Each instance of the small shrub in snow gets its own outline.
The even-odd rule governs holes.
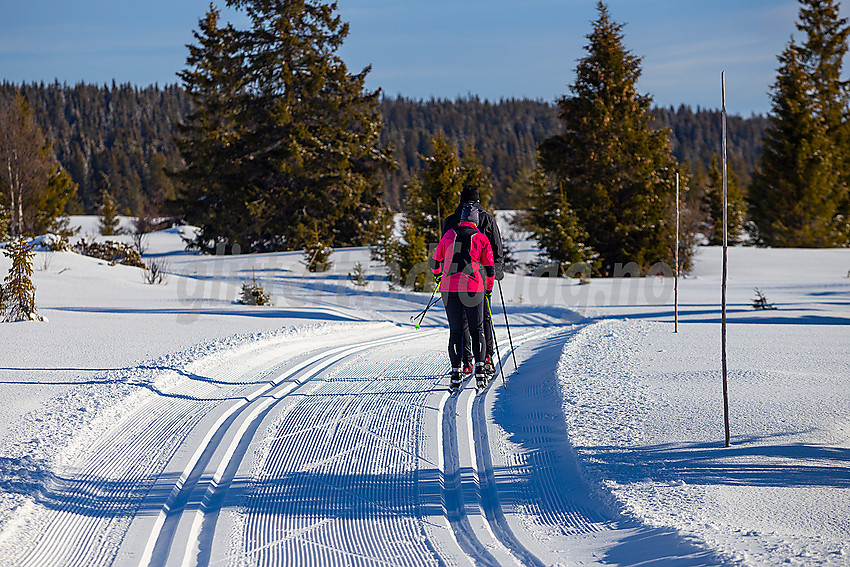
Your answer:
[[[46,252],[41,252],[41,271],[48,272],[51,268],[54,257],[55,252],[44,251]]]
[[[257,305],[262,306],[271,304],[270,298],[270,294],[265,291],[262,286],[257,283],[255,278],[252,276],[252,284],[242,284],[242,295],[239,301],[240,304],[249,305]]]
[[[752,304],[752,308],[758,310],[763,310],[776,309],[776,307],[768,302],[765,296],[762,291],[758,288],[754,288],[756,295],[754,299]]]
[[[357,286],[361,287],[366,286],[367,282],[365,278],[365,273],[363,268],[362,263],[358,262],[354,267],[351,273],[348,274],[351,281]]]
[[[145,282],[152,285],[165,283],[167,276],[168,265],[167,261],[160,259],[153,259],[148,262],[144,269],[144,278]]]
[[[32,281],[34,252],[33,247],[22,237],[18,237],[4,250],[4,254],[11,259],[12,264],[2,286],[0,293],[0,301],[3,305],[3,320],[7,322],[28,321],[39,321],[44,320],[37,315],[35,304],[35,287]]]
[[[130,233],[132,236],[133,242],[142,255],[145,253],[147,246],[147,238],[150,232],[167,229],[171,224],[169,220],[164,218],[155,218],[151,213],[146,213],[133,220],[132,225],[132,230]]]
[[[133,245],[121,242],[108,240],[104,242],[96,242],[92,239],[83,238],[76,244],[75,249],[80,254],[109,261],[111,265],[120,264],[146,269],[147,267],[143,261],[139,252]]]

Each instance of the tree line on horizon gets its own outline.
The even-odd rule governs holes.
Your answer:
[[[127,84],[98,85],[86,84],[16,84],[5,82],[0,83],[0,99],[11,100],[20,92],[33,112],[37,125],[53,142],[52,152],[78,187],[76,198],[69,203],[69,214],[98,214],[103,191],[108,191],[122,213],[138,217],[148,210],[156,214],[168,214],[167,203],[176,197],[176,181],[165,173],[183,165],[174,140],[176,127],[194,107],[185,90],[177,85],[138,87]],[[381,98],[380,108],[383,125],[380,144],[391,147],[398,168],[382,174],[384,198],[391,207],[401,211],[405,196],[405,186],[423,166],[422,157],[432,155],[434,137],[439,134],[456,146],[474,148],[491,175],[493,186],[492,205],[502,209],[517,207],[511,191],[523,169],[533,167],[538,144],[560,128],[555,104],[534,99],[505,99],[495,102],[473,97],[422,100],[399,96]],[[671,146],[677,159],[688,162],[695,172],[707,173],[720,145],[720,111],[681,106],[652,108],[653,125],[670,129]],[[729,166],[743,184],[748,183],[760,155],[767,117],[729,116]]]

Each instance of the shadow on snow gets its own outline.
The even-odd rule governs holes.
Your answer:
[[[684,482],[688,484],[770,487],[817,487],[850,488],[850,449],[802,444],[765,444],[764,439],[749,438],[735,441],[728,449],[721,443],[698,443],[670,444],[632,448],[612,447],[582,448],[592,457],[601,461],[606,469],[626,472],[623,478],[614,480],[624,482],[646,479],[662,483]]]

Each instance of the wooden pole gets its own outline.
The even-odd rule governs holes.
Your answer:
[[[675,269],[674,274],[675,278],[674,283],[674,332],[678,333],[678,290],[679,268],[679,227],[680,223],[679,186],[679,173],[676,171],[676,229],[674,261],[675,261]]]
[[[721,327],[722,353],[722,371],[725,433],[725,447],[731,447],[729,416],[727,369],[726,308],[727,264],[728,233],[727,226],[728,222],[727,203],[727,122],[725,87],[725,70],[721,75],[722,99],[722,173],[723,195],[722,199],[723,219],[723,245],[722,268],[722,304]]]

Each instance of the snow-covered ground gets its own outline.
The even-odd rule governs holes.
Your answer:
[[[721,359],[719,248],[700,248],[693,274],[679,281],[679,329],[674,334],[672,277],[578,281],[510,275],[501,284],[512,333],[508,338],[498,292],[493,298],[498,344],[505,370],[482,396],[468,388],[455,397],[448,394],[447,328],[439,303],[417,331],[409,321],[429,296],[390,288],[366,249],[338,250],[328,274],[305,274],[301,253],[206,257],[184,252],[179,228],[149,235],[146,261],[165,262],[169,275],[164,285],[147,285],[140,270],[67,253],[38,252],[35,261],[38,311],[49,322],[0,324],[0,565],[594,565],[850,565],[850,250],[729,249],[728,374],[732,447],[724,447]],[[271,292],[274,306],[252,307],[236,304],[241,285],[254,279]],[[757,311],[750,308],[757,286],[777,309]],[[533,242],[511,242],[520,261],[534,256]],[[368,282],[359,288],[347,276],[360,263]],[[79,218],[84,232],[94,232],[95,218]],[[1,257],[0,277],[10,264]]]

